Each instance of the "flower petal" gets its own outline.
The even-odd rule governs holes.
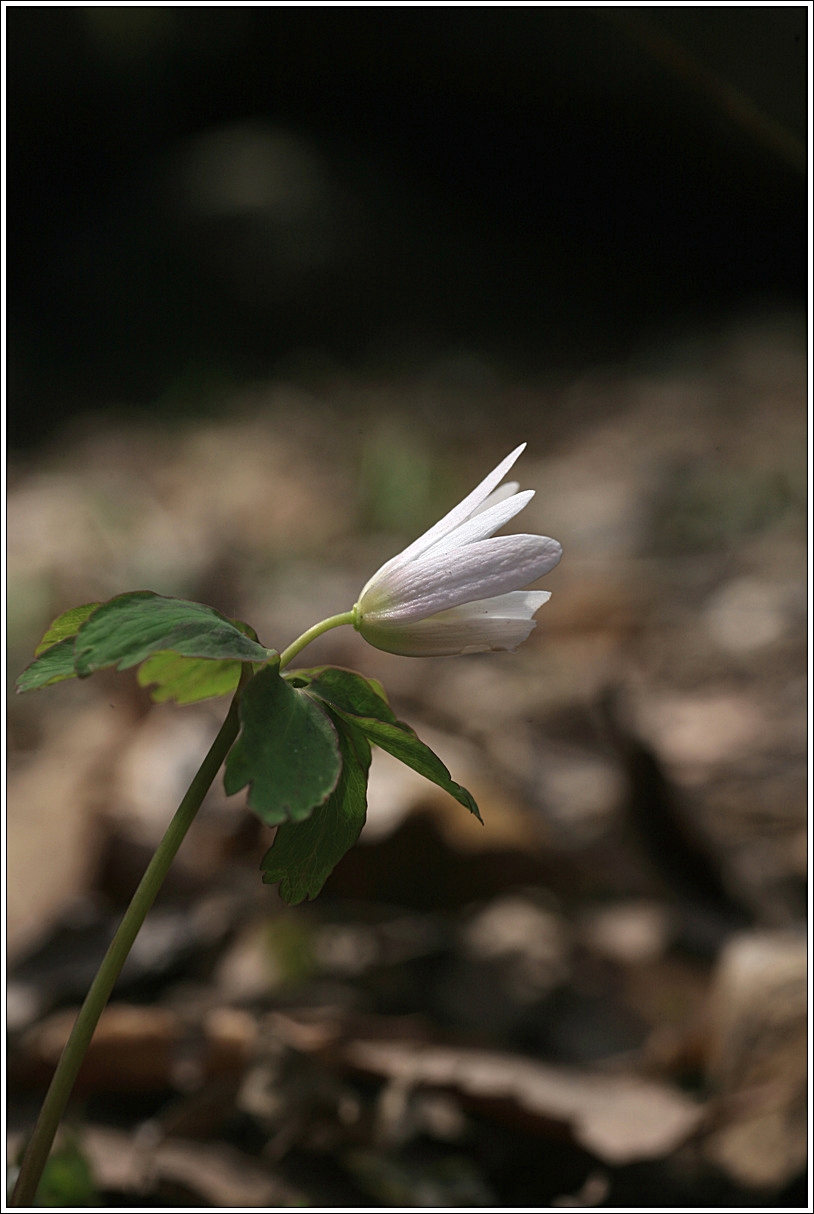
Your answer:
[[[526,490],[493,503],[488,508],[477,511],[475,515],[463,523],[452,532],[437,542],[424,556],[428,557],[450,552],[460,546],[491,537],[498,530],[519,513],[528,503],[534,495],[535,490]]]
[[[526,447],[525,441],[505,458],[474,490],[446,515],[405,549],[383,565],[379,573],[399,569],[418,558],[440,540],[458,527],[480,508],[500,483]]]
[[[551,591],[528,591],[524,590],[511,592],[485,599],[479,600],[451,609],[448,614],[465,613],[469,616],[495,616],[504,619],[530,619],[551,597]]]
[[[378,624],[364,621],[360,627],[361,634],[373,646],[401,656],[448,656],[489,651],[514,650],[527,639],[536,624],[532,616],[550,596],[550,592],[514,592],[461,606],[403,625]]]
[[[519,482],[515,481],[509,481],[504,483],[491,493],[469,517],[474,517],[490,508],[494,505],[517,493],[520,487]]]
[[[402,569],[381,570],[365,589],[358,603],[358,618],[392,623],[418,620],[461,604],[521,589],[553,568],[563,553],[559,543],[547,537],[523,534],[479,540],[456,550],[452,558],[448,552],[431,552]]]

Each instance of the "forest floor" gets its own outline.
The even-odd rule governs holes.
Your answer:
[[[462,497],[519,441],[529,442],[515,475],[537,493],[515,528],[555,536],[565,549],[531,639],[516,653],[434,660],[397,658],[370,648],[349,628],[324,635],[300,661],[348,666],[383,681],[393,705],[478,800],[485,826],[432,785],[379,752],[373,762],[367,827],[315,901],[287,908],[258,871],[272,834],[218,784],[211,791],[129,960],[98,1031],[48,1174],[46,1205],[118,1207],[804,1207],[806,1202],[807,542],[806,340],[787,320],[742,323],[638,367],[612,368],[561,384],[507,384],[478,360],[450,360],[408,380],[339,379],[312,390],[279,383],[248,388],[207,420],[99,419],[74,426],[46,449],[10,461],[8,501],[9,677],[17,677],[52,618],[69,607],[137,588],[203,601],[254,626],[264,644],[282,648],[312,622],[350,607],[370,574]],[[146,862],[224,714],[224,701],[155,706],[131,673],[106,673],[11,699],[8,717],[9,1163],[18,1157],[76,1009]]]

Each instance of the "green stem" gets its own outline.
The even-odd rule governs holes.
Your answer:
[[[342,625],[355,623],[356,614],[355,609],[327,618],[310,628],[285,649],[280,656],[280,670],[288,665],[293,658],[312,641],[329,630]]]
[[[251,666],[246,665],[239,686],[220,731],[192,781],[152,859],[112,941],[82,1007],[52,1080],[24,1158],[10,1202],[11,1207],[32,1206],[43,1169],[78,1073],[96,1026],[134,941],[180,846],[205,796],[239,732],[238,704],[242,687],[251,674]]]
[[[110,945],[78,1016],[53,1077],[24,1157],[9,1205],[15,1207],[32,1205],[55,1135],[95,1029],[135,939],[198,810],[216,775],[238,735],[240,725],[238,711],[240,693],[253,670],[247,663],[244,667],[239,686],[223,724],[168,827],[153,857]],[[326,619],[307,630],[280,655],[280,668],[284,667],[311,641],[330,629],[356,621],[355,609]]]

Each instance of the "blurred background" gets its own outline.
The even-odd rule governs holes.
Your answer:
[[[272,835],[214,787],[126,969],[91,1056],[49,1181],[49,1205],[135,1206],[804,1206],[806,1193],[806,740],[807,6],[609,8],[7,7],[8,671],[11,685],[54,615],[136,587],[202,600],[254,624],[265,644],[282,647],[313,621],[350,606],[372,570],[447,510],[520,441],[529,441],[516,475],[537,493],[517,527],[556,536],[566,551],[534,634],[517,654],[409,661],[368,649],[350,629],[325,635],[304,659],[350,666],[383,680],[395,706],[480,801],[485,828],[418,777],[377,755],[366,829],[315,903],[287,910],[257,871]],[[118,918],[226,707],[153,705],[131,674],[104,674],[9,700],[10,1159],[30,1128],[62,1040]]]

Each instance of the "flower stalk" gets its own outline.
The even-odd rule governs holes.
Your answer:
[[[25,1154],[9,1204],[13,1207],[33,1206],[38,1185],[56,1133],[93,1034],[136,937],[161,887],[173,860],[207,793],[239,732],[238,706],[241,689],[252,670],[247,666],[224,722],[172,819],[131,901],[90,988],[54,1074]]]
[[[327,618],[308,629],[280,654],[280,670],[284,669],[305,647],[318,637],[331,629],[347,624],[355,624],[355,611],[351,610]]]

